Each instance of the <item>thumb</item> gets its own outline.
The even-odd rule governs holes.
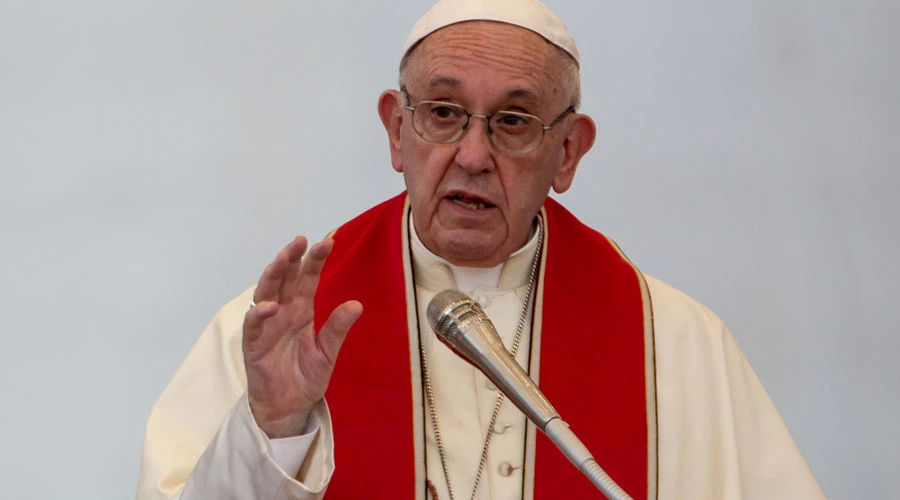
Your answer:
[[[316,338],[319,347],[323,354],[330,363],[334,365],[341,346],[349,330],[361,315],[363,311],[363,307],[361,303],[357,301],[348,301],[337,307],[331,314],[320,330]]]

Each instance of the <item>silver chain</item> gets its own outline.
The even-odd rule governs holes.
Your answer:
[[[440,459],[448,490],[449,500],[455,500],[451,484],[447,461],[439,426],[424,346],[420,340],[420,352],[425,391],[432,425]],[[543,221],[540,213],[537,217],[538,224],[537,246],[532,261],[528,285],[523,308],[520,315],[515,337],[510,353],[515,359],[520,343],[531,302],[534,285],[543,245]],[[489,447],[505,396],[501,391],[496,399],[482,450],[471,497],[471,500],[476,496],[488,457]]]

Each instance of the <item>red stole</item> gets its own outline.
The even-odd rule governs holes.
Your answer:
[[[655,427],[655,414],[648,419],[648,400],[653,401],[652,379],[647,387],[645,360],[645,326],[650,327],[644,313],[642,285],[635,270],[605,237],[584,225],[549,197],[545,204],[548,229],[542,300],[534,321],[541,321],[540,388],[593,454],[605,471],[635,499],[648,498],[648,483],[655,484],[655,442],[648,442],[648,424]],[[317,329],[337,305],[349,299],[360,300],[366,309],[342,347],[326,397],[330,408],[334,432],[336,469],[326,495],[327,500],[378,498],[414,500],[417,492],[424,498],[424,477],[415,480],[415,441],[425,438],[416,434],[427,422],[413,423],[413,390],[402,235],[406,194],[402,193],[341,226],[334,234],[335,245],[323,271],[315,301]],[[538,433],[534,477],[534,500],[605,498],[555,448],[542,433]]]

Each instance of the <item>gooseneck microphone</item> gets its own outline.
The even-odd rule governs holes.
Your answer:
[[[450,289],[439,293],[428,303],[427,314],[429,323],[441,341],[488,377],[540,430],[545,433],[573,465],[585,474],[598,489],[610,500],[633,500],[600,467],[584,444],[579,440],[526,373],[504,346],[492,323],[477,302],[462,292]]]

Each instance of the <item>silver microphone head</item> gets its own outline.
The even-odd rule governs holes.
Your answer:
[[[472,325],[486,321],[487,317],[479,304],[466,294],[458,290],[448,289],[439,293],[429,302],[426,313],[429,324],[442,340],[451,344],[455,344],[458,336],[465,330],[465,326]]]
[[[487,376],[502,391],[542,430],[551,419],[559,416],[524,370],[507,350],[490,320],[477,302],[464,293],[450,289],[439,293],[429,302],[426,313],[430,325],[441,341]]]

